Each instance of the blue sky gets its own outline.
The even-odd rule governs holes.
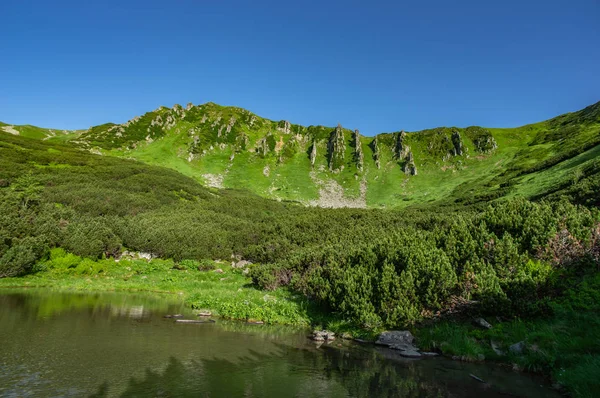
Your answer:
[[[403,129],[409,131],[444,125],[517,126],[579,109],[600,100],[600,1],[593,0],[415,1],[172,1],[13,1],[1,1],[0,68],[0,120],[11,123],[74,129],[109,122],[122,122],[162,105],[213,102],[244,107],[264,117],[304,124],[342,125],[359,129],[366,135]]]

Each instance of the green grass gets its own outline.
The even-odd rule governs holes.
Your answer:
[[[37,272],[24,277],[0,279],[0,287],[42,287],[63,290],[86,291],[142,291],[177,294],[182,296],[188,305],[194,308],[211,310],[214,315],[229,319],[262,321],[266,323],[300,326],[307,326],[311,324],[311,313],[316,311],[306,298],[283,289],[270,292],[261,291],[251,285],[251,280],[242,274],[242,270],[232,268],[230,263],[219,263],[205,262],[201,265],[209,269],[202,271],[198,270],[199,262],[190,260],[177,263],[171,260],[148,260],[125,259],[118,262],[113,259],[92,261],[66,252],[62,249],[52,249],[49,259],[36,265]],[[222,269],[222,273],[215,272],[215,269]]]
[[[482,354],[487,359],[511,364],[514,368],[532,372],[538,372],[551,375],[553,379],[561,384],[572,396],[585,397],[596,397],[600,392],[600,381],[597,376],[600,369],[600,274],[596,273],[586,277],[580,285],[565,296],[551,303],[552,315],[526,320],[516,319],[497,323],[492,317],[488,319],[494,326],[488,330],[478,329],[469,322],[451,321],[443,321],[417,330],[418,345],[422,348],[436,350],[448,355],[461,357],[465,360],[478,360]],[[522,354],[510,353],[509,346],[522,341],[526,344]],[[491,346],[492,340],[502,352],[501,356],[495,353]]]
[[[88,149],[99,148],[107,155],[136,159],[152,165],[168,167],[202,182],[208,182],[204,175],[221,176],[225,188],[246,189],[264,197],[307,203],[318,199],[321,184],[332,180],[341,186],[346,198],[359,198],[362,178],[367,182],[366,205],[374,208],[420,206],[431,203],[449,205],[458,202],[483,202],[502,196],[536,198],[566,187],[569,181],[579,177],[586,162],[598,157],[598,149],[592,146],[600,144],[600,102],[578,112],[562,115],[553,119],[516,128],[495,128],[474,130],[451,128],[439,128],[409,133],[407,139],[415,158],[418,176],[405,176],[397,160],[392,159],[393,134],[379,134],[381,169],[376,168],[371,147],[372,137],[360,137],[364,154],[364,170],[360,173],[353,159],[352,130],[345,129],[344,169],[335,173],[328,170],[327,141],[333,127],[291,125],[291,134],[283,134],[278,128],[284,124],[262,118],[243,109],[208,103],[183,112],[177,108],[161,108],[146,114],[117,130],[107,131],[115,125],[110,123],[82,132],[53,131],[57,135],[52,137],[50,130],[31,126],[14,126],[25,137],[48,140],[53,143],[72,143]],[[258,141],[270,133],[276,141],[282,140],[285,145],[298,137],[300,144],[280,162],[278,153],[272,152],[263,157],[253,151]],[[462,156],[447,157],[451,133],[456,130],[460,131],[465,152]],[[478,153],[474,140],[490,133],[499,146],[493,153]],[[307,150],[316,138],[318,151],[315,167],[311,167]],[[164,121],[171,116],[173,125],[151,125],[159,115]],[[188,160],[190,151],[196,145],[196,159]],[[241,136],[247,139],[246,148],[241,147]],[[267,165],[271,170],[267,177],[262,173]],[[229,134],[225,127],[235,119]]]
[[[414,154],[418,172],[418,176],[407,176],[402,172],[400,164],[392,158],[393,135],[380,134],[381,170],[376,169],[371,146],[372,137],[361,137],[364,154],[364,171],[357,170],[353,157],[354,149],[351,144],[351,130],[343,129],[346,139],[344,169],[335,173],[328,170],[327,141],[331,128],[292,125],[292,130],[306,135],[295,155],[278,163],[278,154],[271,153],[264,157],[250,151],[260,139],[270,132],[276,140],[291,141],[293,136],[280,133],[277,129],[278,123],[261,118],[239,108],[207,104],[192,109],[184,119],[150,143],[140,140],[134,150],[113,149],[107,154],[138,159],[147,163],[171,168],[204,182],[203,174],[222,175],[224,187],[246,189],[265,197],[306,202],[318,199],[320,182],[333,180],[342,187],[346,198],[359,198],[362,178],[367,182],[367,206],[372,207],[404,207],[435,203],[446,204],[483,201],[507,195],[514,196],[537,197],[566,184],[578,171],[564,164],[580,154],[598,138],[600,123],[594,110],[599,104],[592,106],[590,111],[567,114],[551,120],[515,128],[499,128],[487,129],[499,146],[496,150],[489,154],[478,153],[474,143],[465,129],[460,129],[465,151],[464,155],[444,159],[452,129],[442,128],[409,133],[407,140]],[[195,160],[187,161],[188,151],[192,142],[190,130],[200,137],[200,152]],[[315,137],[317,141],[317,160],[313,169],[306,152]],[[218,135],[218,129],[234,117],[236,121],[231,133]],[[236,138],[245,133],[248,143],[246,150],[237,149]],[[262,173],[267,165],[271,171],[267,177]],[[164,109],[159,112],[166,116],[172,110]],[[102,144],[90,135],[89,142]],[[154,117],[155,113],[151,112],[142,119]],[[132,136],[138,134],[137,128],[132,127]],[[230,155],[235,151],[235,159],[230,162]],[[597,156],[597,152],[591,151],[587,156]],[[310,177],[312,171],[317,179]]]

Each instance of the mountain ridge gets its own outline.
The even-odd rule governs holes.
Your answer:
[[[542,196],[571,177],[564,173],[549,186],[529,177],[567,161],[595,148],[600,142],[600,101],[580,110],[516,128],[454,127],[440,127],[412,132],[397,131],[368,137],[355,130],[342,127],[302,126],[285,120],[275,121],[264,118],[242,108],[208,103],[198,105],[160,107],[121,124],[107,123],[77,131],[56,131],[29,126],[0,125],[3,130],[53,142],[67,143],[97,154],[129,158],[175,169],[207,185],[219,188],[243,188],[272,199],[297,201],[304,204],[328,207],[394,207],[435,202],[465,202],[482,201],[508,195]],[[577,165],[577,173],[584,175],[597,156]]]

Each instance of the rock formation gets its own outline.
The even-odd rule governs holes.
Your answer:
[[[359,171],[363,171],[364,163],[364,154],[362,150],[362,146],[361,143],[359,130],[355,130],[353,138],[354,142],[355,151],[354,158],[357,168]]]
[[[463,144],[461,136],[459,131],[458,130],[454,130],[451,137],[453,146],[453,155],[455,156],[459,156],[463,155],[464,150],[463,149]]]
[[[403,168],[402,168],[404,173],[408,175],[417,175],[417,170],[416,166],[414,162],[414,158],[412,153],[409,149],[404,162]]]
[[[278,125],[277,130],[283,133],[284,134],[290,134],[291,132],[291,124],[290,122],[286,120],[283,120],[278,123]]]
[[[393,158],[397,160],[402,160],[406,157],[408,152],[410,151],[410,147],[406,143],[406,132],[402,131],[395,135],[395,141],[393,149]]]
[[[312,146],[311,152],[310,153],[310,157],[311,167],[314,167],[315,162],[317,154],[317,146],[316,141],[313,141]]]
[[[407,135],[403,130],[401,132],[395,135],[395,140],[393,150],[393,158],[398,161],[401,165],[403,172],[408,175],[417,175],[417,170],[413,154],[409,145],[407,145]]]
[[[380,148],[377,134],[374,139],[371,143],[371,146],[373,154],[373,159],[376,165],[377,169],[380,169]]]
[[[342,127],[339,123],[335,130],[331,133],[328,144],[328,161],[330,170],[339,170],[343,169],[344,164],[345,152],[345,140],[343,131]]]

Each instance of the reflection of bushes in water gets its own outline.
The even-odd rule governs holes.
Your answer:
[[[113,293],[71,293],[42,291],[35,289],[31,290],[27,289],[7,294],[0,294],[0,308],[16,308],[16,312],[26,319],[32,316],[43,318],[69,311],[88,311],[95,313],[104,311],[109,312],[114,316],[128,315],[131,307],[144,306],[147,310],[162,313],[166,313],[170,310],[178,311],[183,303],[175,300],[166,300],[164,296],[157,298],[149,295],[130,293],[125,294]]]
[[[172,356],[164,372],[148,370],[142,379],[131,378],[126,389],[120,396],[127,397],[168,396],[196,396],[209,395],[214,397],[261,396],[356,396],[361,397],[384,396],[442,396],[447,395],[446,387],[435,382],[435,378],[423,373],[424,367],[410,365],[402,367],[389,361],[382,361],[373,350],[366,351],[360,356],[341,350],[329,350],[325,353],[315,353],[307,350],[293,349],[281,346],[282,352],[275,357],[253,352],[251,357],[242,358],[236,363],[219,359],[192,361],[187,365]],[[103,397],[110,395],[110,386],[105,381],[98,389],[94,397]],[[309,373],[297,369],[310,369]]]

